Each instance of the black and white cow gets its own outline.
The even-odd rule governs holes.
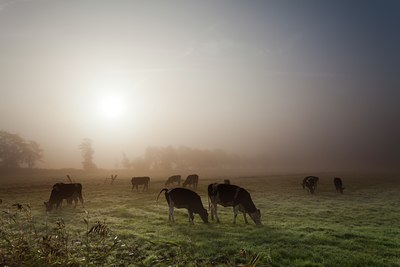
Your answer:
[[[148,190],[149,180],[150,182],[150,177],[146,177],[148,176],[144,177],[132,177],[131,181],[132,185],[132,192],[135,187],[138,191],[138,186],[141,185],[143,185],[143,189],[141,190]]]
[[[317,187],[317,185],[319,181],[319,177],[313,176],[306,176],[303,180],[302,185],[303,189],[307,189],[309,192],[313,194],[315,191]]]
[[[183,183],[183,187],[190,186],[194,187],[193,188],[193,189],[197,189],[197,188],[199,177],[197,174],[193,174],[189,175]]]
[[[169,189],[165,188],[160,191],[157,197],[157,202],[161,193],[165,190],[165,197],[169,206],[169,221],[174,222],[174,207],[179,209],[181,208],[185,208],[188,210],[189,222],[193,223],[194,216],[193,213],[199,214],[204,223],[208,223],[208,212],[203,206],[200,196],[195,192],[189,189],[183,188],[179,188]]]
[[[342,178],[337,177],[336,176],[333,180],[335,187],[336,191],[341,193],[342,194],[344,189],[346,188],[343,187],[343,183],[341,179]]]
[[[165,186],[167,186],[171,184],[177,183],[178,185],[179,186],[180,186],[181,180],[181,175],[172,175],[174,176],[170,176],[167,180],[165,184]]]
[[[50,211],[52,210],[54,205],[56,205],[56,210],[59,207],[63,199],[66,199],[68,203],[72,203],[74,200],[75,204],[74,208],[76,208],[78,200],[78,197],[83,206],[82,187],[83,186],[79,183],[73,183],[67,184],[61,183],[57,183],[55,184],[54,184],[52,189],[49,201],[44,203],[46,207],[46,211]]]
[[[220,221],[217,212],[217,203],[225,207],[232,206],[234,213],[233,223],[235,224],[238,212],[240,210],[243,214],[245,222],[248,223],[246,215],[248,213],[256,225],[261,225],[261,214],[260,210],[256,208],[252,200],[249,192],[243,188],[235,185],[229,184],[221,184],[216,183],[208,185],[208,193],[209,199],[211,203],[210,207],[211,209],[211,219],[214,220],[214,215],[218,223]]]

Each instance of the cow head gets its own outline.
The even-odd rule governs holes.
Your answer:
[[[208,214],[207,209],[202,208],[204,209],[200,210],[199,214],[204,223],[208,223]]]
[[[255,212],[251,213],[249,213],[250,216],[256,225],[260,225],[262,224],[261,221],[261,213],[259,209],[258,208]]]

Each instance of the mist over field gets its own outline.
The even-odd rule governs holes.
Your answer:
[[[253,2],[211,1],[201,2],[87,1],[81,2],[59,1],[10,1],[0,1],[0,130],[34,141],[40,146],[42,158],[34,163],[37,168],[82,168],[81,142],[87,137],[92,141],[93,161],[98,168],[112,169],[123,168],[123,160],[136,161],[145,159],[149,149],[195,150],[204,157],[221,153],[228,158],[242,158],[249,168],[260,168],[275,172],[295,171],[370,170],[398,170],[400,161],[399,86],[399,18],[399,3],[390,0],[379,4],[372,1],[346,3],[341,1],[332,3],[277,1]],[[174,162],[169,168],[178,168],[179,162]]]
[[[279,0],[251,1],[221,0],[217,1],[61,0],[0,0],[0,266],[275,266],[400,266],[400,179],[400,0],[362,1]]]

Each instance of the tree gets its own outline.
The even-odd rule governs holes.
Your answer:
[[[82,142],[79,147],[81,149],[83,160],[82,164],[84,170],[94,170],[97,168],[93,161],[93,159],[94,151],[92,147],[92,143],[91,139],[87,138],[86,138],[82,140]]]
[[[132,164],[129,159],[124,152],[123,154],[122,152],[122,158],[121,163],[124,169],[130,169],[132,166]]]
[[[0,168],[19,168],[25,165],[29,168],[33,168],[37,162],[41,160],[42,156],[42,150],[37,142],[33,141],[27,141],[17,134],[9,133],[5,131],[0,131]]]

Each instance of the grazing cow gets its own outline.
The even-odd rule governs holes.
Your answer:
[[[49,201],[44,203],[46,207],[46,211],[50,211],[53,209],[53,205],[56,205],[56,210],[59,207],[63,199],[67,199],[67,202],[70,203],[75,202],[75,204],[74,208],[76,208],[78,200],[78,197],[83,206],[82,187],[83,186],[79,183],[73,183],[67,184],[61,183],[57,183],[53,185],[53,189],[52,189]]]
[[[344,189],[346,189],[343,186],[343,184],[341,178],[337,177],[336,176],[333,180],[336,190],[336,191],[341,193],[342,194]]]
[[[132,192],[134,187],[138,190],[138,186],[141,185],[143,185],[143,187],[142,191],[146,190],[147,192],[149,183],[150,180],[150,177],[146,177],[148,176],[144,177],[132,177],[131,181],[132,185]]]
[[[194,187],[193,188],[193,189],[197,189],[197,188],[199,177],[197,174],[193,174],[189,175],[183,183],[183,187],[190,186]]]
[[[177,185],[180,186],[181,180],[181,175],[172,175],[174,176],[170,176],[167,180],[165,184],[165,186],[167,186],[171,184],[175,183],[179,184]]]
[[[208,223],[208,212],[203,206],[200,196],[195,192],[191,190],[184,188],[179,188],[169,189],[165,188],[160,191],[157,197],[157,202],[161,193],[165,190],[165,196],[169,206],[169,221],[174,222],[174,207],[179,209],[181,208],[185,208],[188,210],[189,222],[193,223],[194,218],[193,213],[199,214],[204,223]]]
[[[234,217],[233,222],[235,225],[238,211],[242,212],[244,217],[245,223],[248,223],[246,215],[248,213],[256,225],[261,225],[261,214],[260,210],[256,208],[254,204],[248,191],[238,186],[229,184],[221,184],[216,183],[208,185],[208,196],[211,203],[210,207],[211,209],[211,219],[214,220],[214,215],[218,223],[220,221],[217,212],[217,203],[225,207],[232,206],[234,211]]]

